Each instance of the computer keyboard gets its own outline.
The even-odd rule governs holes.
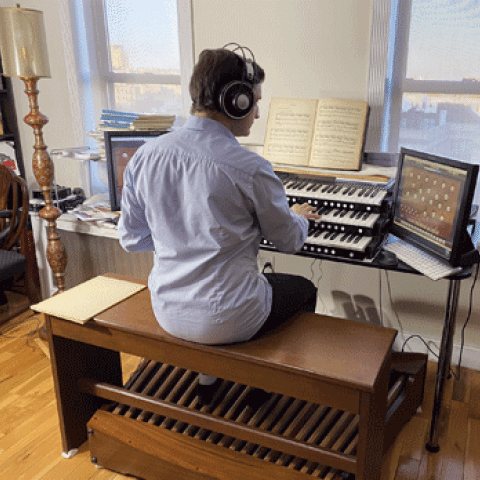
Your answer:
[[[408,243],[391,235],[383,249],[393,253],[397,256],[397,258],[426,276],[433,280],[441,279],[458,272],[463,269],[460,267],[453,267],[449,264],[436,258]]]

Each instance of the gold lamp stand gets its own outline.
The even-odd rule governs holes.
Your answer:
[[[48,123],[48,118],[42,114],[39,110],[37,99],[39,92],[36,87],[38,78],[22,78],[26,87],[25,91],[29,99],[30,113],[24,117],[24,121],[33,128],[35,137],[34,152],[32,160],[32,168],[36,179],[41,188],[45,202],[45,207],[39,212],[39,216],[47,222],[48,227],[47,260],[55,277],[58,290],[60,292],[65,290],[65,272],[67,261],[67,254],[64,246],[58,234],[56,221],[62,213],[53,204],[51,192],[53,187],[54,179],[54,165],[47,151],[47,147],[43,140],[43,126]]]
[[[35,137],[34,152],[32,160],[32,168],[36,179],[42,190],[46,206],[39,212],[39,216],[47,222],[48,229],[47,260],[56,279],[57,293],[65,290],[65,270],[67,262],[66,251],[58,234],[56,222],[61,213],[53,204],[51,193],[54,181],[54,167],[43,139],[43,126],[48,123],[48,118],[39,112],[37,83],[40,78],[50,78],[50,71],[43,18],[43,12],[31,9],[21,9],[18,3],[16,7],[6,7],[0,8],[0,47],[4,70],[4,75],[10,77],[20,77],[25,84],[25,91],[29,98],[30,113],[24,117],[24,122],[32,127]]]

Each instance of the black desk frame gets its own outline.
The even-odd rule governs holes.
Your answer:
[[[438,423],[442,407],[446,380],[449,378],[453,351],[453,339],[455,331],[456,320],[461,281],[470,277],[472,273],[472,267],[464,267],[460,272],[447,278],[449,285],[448,289],[445,314],[435,382],[434,400],[431,417],[429,438],[425,448],[430,452],[437,453],[440,449],[438,441],[439,437]],[[347,258],[335,257],[319,254],[312,254],[308,252],[300,252],[296,255],[308,257],[314,259],[331,261],[379,269],[419,275],[423,275],[421,273],[404,263],[399,261],[397,265],[386,265],[375,259],[370,261],[352,260]],[[281,253],[274,249],[262,247],[261,248],[265,250],[277,253]]]

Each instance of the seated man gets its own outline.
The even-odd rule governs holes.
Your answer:
[[[259,116],[258,107],[265,73],[254,60],[250,50],[237,45],[233,51],[228,48],[202,51],[189,85],[192,99],[191,116],[182,127],[148,142],[137,151],[125,169],[120,219],[118,231],[122,247],[128,251],[155,251],[154,265],[148,280],[154,313],[161,327],[172,335],[189,341],[207,344],[223,344],[247,341],[278,326],[300,311],[315,311],[317,290],[310,281],[300,276],[258,272],[257,259],[261,237],[267,237],[282,252],[294,253],[300,250],[307,236],[308,218],[319,218],[308,204],[289,207],[282,183],[275,174],[269,161],[241,146],[235,137],[248,136],[253,122]],[[201,375],[200,384],[211,384],[216,379]]]

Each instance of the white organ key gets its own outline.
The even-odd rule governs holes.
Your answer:
[[[321,233],[314,232],[309,234],[305,243],[313,245],[334,248],[340,248],[353,251],[364,252],[368,245],[369,245],[373,237],[367,236],[360,236],[355,234],[335,233],[328,231],[321,231]]]
[[[375,187],[361,186],[348,185],[342,187],[332,188],[324,190],[320,189],[313,193],[313,197],[329,202],[341,202],[342,204],[355,203],[359,203],[367,205],[381,205],[381,204],[387,193],[385,190],[376,189]],[[339,207],[341,205],[330,205]]]
[[[286,194],[291,197],[302,196],[314,200],[322,200],[324,204],[332,207],[345,208],[350,203],[358,203],[366,205],[380,205],[387,194],[386,190],[377,187],[373,185],[369,185],[340,182],[328,183],[324,183],[313,180],[299,180],[291,179],[284,182]]]
[[[308,182],[306,181],[302,182],[298,182],[286,182],[285,189],[286,194],[293,197],[296,196],[301,196],[305,197],[316,198],[315,192],[312,188],[316,186],[315,182]]]
[[[322,214],[321,221],[338,224],[355,226],[367,228],[372,228],[380,217],[380,215],[378,214],[366,212],[348,211],[340,209],[335,209],[326,214]]]

